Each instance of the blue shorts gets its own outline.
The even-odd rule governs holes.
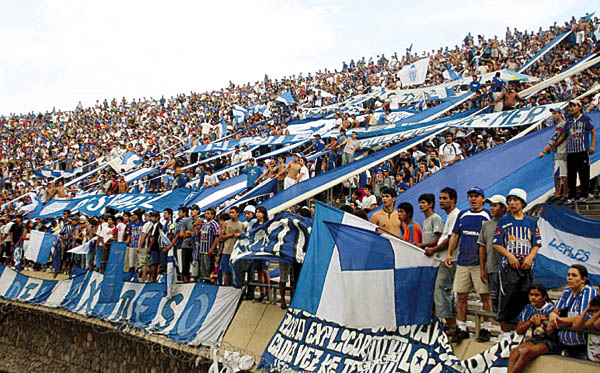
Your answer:
[[[219,272],[222,273],[231,273],[232,271],[230,265],[230,254],[222,254],[219,265]]]
[[[149,260],[149,265],[158,265],[159,263],[159,253],[155,251],[151,251]]]

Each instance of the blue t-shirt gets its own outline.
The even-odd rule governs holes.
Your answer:
[[[461,211],[457,217],[452,233],[456,233],[460,234],[459,251],[457,262],[458,265],[465,266],[470,266],[479,265],[479,246],[477,242],[483,221],[491,220],[491,216],[488,210],[484,209],[480,211],[473,211],[469,209]]]
[[[496,92],[499,87],[501,91],[504,87],[504,81],[501,79],[497,77],[494,77],[492,80],[492,92]]]
[[[481,88],[481,83],[480,85],[479,81],[475,81],[477,82],[471,82],[468,86],[471,92],[478,92]]]
[[[510,215],[504,215],[498,222],[493,242],[495,244],[502,245],[521,262],[526,256],[530,254],[534,246],[541,247],[541,236],[535,219],[529,216],[524,216],[523,220],[519,220]],[[504,255],[500,259],[500,271],[508,264],[508,260]]]
[[[547,316],[553,311],[555,307],[552,303],[546,302],[541,308],[537,308],[531,304],[526,305],[518,316],[518,320],[523,322],[527,322],[532,316],[538,314]]]
[[[130,222],[127,227],[126,232],[129,237],[131,237],[128,247],[132,247],[137,248],[142,231],[142,228],[144,224],[143,222],[134,223],[136,222]]]
[[[590,140],[590,132],[593,128],[592,119],[586,115],[582,115],[577,121],[572,118],[568,119],[565,126],[567,137],[567,153],[571,153],[584,152],[589,150]]]
[[[318,152],[322,152],[325,147],[325,145],[323,141],[319,140],[315,140],[313,144],[313,148]]]
[[[248,176],[247,179],[247,185],[248,187],[252,187],[256,185],[256,181],[261,174],[262,174],[262,170],[260,167],[256,166],[249,166],[242,171]]]

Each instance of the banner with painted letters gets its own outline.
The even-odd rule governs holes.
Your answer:
[[[90,272],[65,280],[41,280],[21,274],[7,267],[0,266],[0,297],[7,299],[39,304],[45,306],[55,308],[63,308],[85,316],[96,317],[107,321],[139,327],[150,333],[162,334],[180,343],[209,346],[218,345],[234,315],[241,296],[241,289],[198,283],[174,284],[171,297],[163,297],[165,285],[161,283],[141,283],[125,282],[116,301],[103,303],[99,302],[104,276],[97,272]]]
[[[47,218],[59,216],[66,210],[70,210],[72,213],[79,212],[89,216],[101,216],[106,206],[116,210],[127,211],[131,211],[137,209],[157,211],[162,211],[167,208],[175,209],[184,204],[195,193],[191,189],[183,188],[177,189],[158,194],[138,193],[124,193],[112,195],[92,195],[84,197],[67,200],[66,199],[52,200],[48,202],[34,218]]]
[[[274,335],[264,350],[259,367],[263,367],[270,372],[301,371],[350,373],[351,372],[452,372],[503,372],[507,367],[511,349],[521,343],[524,337],[515,333],[495,344],[488,350],[465,360],[458,359],[453,353],[452,348],[440,322],[436,320],[427,325],[415,325],[401,326],[392,330],[351,329],[315,317],[303,311],[289,309]]]
[[[551,116],[550,110],[560,108],[566,104],[564,103],[551,104],[532,107],[526,107],[514,110],[477,115],[455,121],[447,122],[448,126],[463,128],[487,128],[510,127],[529,125],[545,119]]]
[[[588,279],[594,284],[600,283],[600,221],[584,217],[568,207],[544,204],[541,216],[538,221],[538,225],[542,239],[542,245],[537,253],[534,271],[534,278],[538,281],[552,287],[565,285],[568,270],[571,265],[576,264],[584,265],[589,273]]]

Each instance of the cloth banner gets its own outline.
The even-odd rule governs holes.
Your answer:
[[[57,239],[57,235],[50,234],[35,230],[33,230],[30,235],[30,239],[25,241],[23,245],[25,259],[36,262],[36,263],[45,264],[48,262],[51,252],[52,247]]]
[[[73,170],[67,171],[56,170],[48,168],[40,168],[42,169],[34,170],[34,174],[38,177],[43,178],[66,178],[70,177],[74,175],[74,171]]]
[[[120,291],[123,285],[123,273],[124,261],[127,249],[125,242],[113,242],[110,246],[109,256],[104,275],[104,282],[103,280],[98,302],[103,303],[116,302],[120,294]],[[107,249],[105,245],[104,250]],[[144,253],[140,253],[142,256]]]
[[[198,283],[174,284],[172,298],[163,297],[164,284],[156,283],[142,283],[124,282],[116,302],[99,303],[100,290],[104,281],[103,275],[97,272],[90,272],[65,280],[43,280],[26,276],[4,266],[0,266],[0,298],[39,304],[48,307],[66,309],[79,314],[98,318],[111,322],[140,328],[150,333],[163,335],[177,342],[195,345],[215,346],[220,344],[224,334],[234,315],[241,296],[241,289]]]
[[[542,244],[536,257],[536,264],[534,268],[534,278],[538,281],[552,287],[565,285],[568,270],[571,265],[576,264],[584,265],[588,269],[590,281],[594,284],[600,283],[600,221],[593,219],[586,218],[565,206],[559,206],[544,204],[542,213],[538,221],[538,225],[542,239]]]
[[[311,219],[287,212],[276,214],[274,218],[260,225],[254,226],[252,230],[244,233],[240,235],[233,250],[230,259],[232,270],[233,285],[238,287],[241,286],[241,279],[240,268],[241,260],[259,259],[260,260],[276,260],[288,263],[303,263],[306,248],[310,234]]]
[[[137,193],[125,193],[113,195],[93,195],[69,200],[61,199],[48,201],[38,214],[32,216],[32,218],[41,218],[41,219],[60,216],[64,210],[69,210],[74,213],[79,212],[89,216],[100,216],[104,208],[108,207],[122,211],[132,211],[139,208],[143,210],[162,211],[167,208],[177,209],[181,205],[183,205],[194,192],[191,189],[183,188],[173,190],[158,194]]]
[[[430,58],[428,57],[417,61],[410,65],[403,67],[397,74],[403,86],[409,86],[423,84],[425,81],[429,65]]]
[[[427,325],[407,325],[388,330],[382,328],[374,329],[353,329],[329,322],[299,310],[288,309],[280,325],[265,349],[258,367],[264,367],[266,371],[361,372],[483,372],[506,371],[511,349],[523,342],[524,336],[514,333],[498,342],[485,351],[465,360],[458,359],[453,353],[452,348],[440,322],[436,320]]]
[[[140,165],[144,161],[141,157],[130,151],[127,151],[122,157],[118,157],[110,161],[109,164],[117,173],[126,172]]]
[[[567,103],[555,103],[551,104],[532,107],[526,107],[514,110],[476,115],[463,119],[447,122],[446,124],[452,127],[465,128],[487,128],[510,127],[529,125],[543,120],[551,115],[550,110],[560,108]]]

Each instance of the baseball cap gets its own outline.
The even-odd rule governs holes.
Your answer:
[[[470,194],[475,193],[480,195],[485,198],[485,194],[483,190],[484,189],[482,189],[478,187],[474,186],[475,187],[471,187],[467,192],[467,194]]]
[[[552,108],[551,107],[550,112],[556,112],[562,114],[563,112],[564,111],[560,108]]]
[[[432,142],[428,142],[424,145],[430,147],[434,147],[433,143]]]
[[[525,190],[518,188],[514,188],[510,190],[507,196],[507,198],[511,196],[513,196],[518,198],[525,204],[523,205],[527,205],[527,194]]]
[[[244,209],[244,212],[247,212],[256,213],[256,210],[255,206],[251,205],[247,205]]]
[[[498,195],[494,195],[491,197],[486,199],[486,203],[487,202],[491,204],[501,204],[505,206],[507,205],[505,196],[496,194]]]
[[[569,105],[576,105],[580,107],[582,106],[582,105],[580,101],[581,100],[576,99],[569,101]]]

